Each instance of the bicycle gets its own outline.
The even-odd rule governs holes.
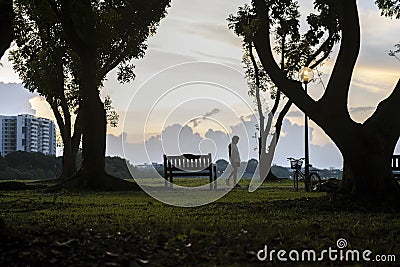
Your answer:
[[[305,172],[304,174],[301,169],[304,159],[304,158],[297,159],[293,158],[288,158],[291,164],[291,169],[295,169],[294,174],[293,180],[294,182],[294,191],[298,191],[298,187],[299,177],[303,180],[306,186]],[[310,183],[309,187],[311,191],[315,192],[319,191],[321,183],[321,179],[319,174],[315,171],[311,171],[309,175],[310,177]],[[312,167],[311,163],[310,165],[309,163],[309,167]]]

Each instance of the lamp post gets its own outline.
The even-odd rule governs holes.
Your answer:
[[[306,113],[305,116],[305,189],[308,193],[311,190],[310,185],[310,172],[309,153],[309,144],[308,123],[308,117]],[[307,86],[309,82],[313,80],[314,76],[313,70],[307,67],[306,67],[302,69],[301,68],[299,75],[300,81],[304,83],[305,87],[305,91],[307,95],[307,90]]]

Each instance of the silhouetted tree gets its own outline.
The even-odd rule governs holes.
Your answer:
[[[149,35],[154,34],[159,21],[165,16],[170,0],[154,1],[104,1],[68,0],[47,0],[35,1],[31,0],[32,6],[40,8],[47,5],[51,8],[51,12],[43,15],[56,17],[59,23],[66,45],[71,51],[74,71],[78,71],[79,83],[79,91],[80,113],[82,117],[83,149],[83,161],[82,166],[76,175],[67,181],[63,186],[96,189],[126,189],[134,185],[109,175],[104,171],[105,163],[106,111],[104,105],[99,96],[99,90],[106,75],[115,68],[119,67],[118,79],[122,82],[126,82],[134,78],[133,67],[128,63],[132,59],[143,57],[147,47],[145,42]]]
[[[326,10],[320,9],[318,14],[312,14],[308,16],[307,21],[311,29],[304,34],[300,34],[299,7],[297,1],[289,0],[277,0],[275,1],[269,1],[270,7],[271,32],[275,43],[274,51],[280,54],[280,69],[285,72],[287,77],[294,79],[302,67],[307,66],[313,69],[319,66],[328,58],[335,43],[341,39],[337,29],[338,27],[337,17],[333,13]],[[236,16],[231,15],[228,19],[230,28],[234,29],[235,33],[243,38],[243,47],[245,52],[243,58],[246,70],[246,74],[249,85],[249,95],[254,96],[259,116],[259,125],[260,137],[259,141],[260,179],[267,176],[267,167],[272,163],[267,161],[269,158],[271,162],[274,151],[271,146],[267,153],[267,139],[272,123],[273,116],[277,113],[281,98],[281,91],[279,87],[275,86],[254,52],[254,34],[258,26],[258,22],[255,7],[247,5],[240,7]],[[278,142],[280,134],[283,119],[292,105],[292,101],[288,100],[280,112],[276,123],[274,137],[271,142]],[[264,110],[260,92],[270,91],[271,98],[275,100],[274,105],[268,115],[267,120],[264,115]],[[267,177],[276,178],[271,172]]]
[[[326,132],[342,153],[344,160],[344,176],[341,191],[355,199],[366,199],[372,202],[390,200],[398,201],[400,196],[400,188],[391,171],[391,158],[400,134],[400,123],[397,115],[400,101],[400,80],[391,95],[380,103],[374,113],[363,124],[355,122],[351,119],[348,108],[348,95],[353,72],[360,48],[360,26],[356,0],[341,0],[337,1],[323,0],[316,0],[314,5],[318,8],[330,11],[337,14],[341,36],[340,49],[330,78],[325,92],[321,99],[315,101],[305,93],[300,82],[287,78],[286,73],[279,68],[273,56],[270,37],[272,26],[270,16],[270,1],[260,0],[253,0],[258,20],[258,24],[254,39],[256,50],[262,64],[273,82],[304,112]]]

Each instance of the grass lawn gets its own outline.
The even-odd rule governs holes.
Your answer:
[[[366,208],[330,202],[325,193],[293,192],[290,181],[272,183],[250,194],[245,188],[246,181],[242,181],[243,188],[232,191],[216,202],[205,206],[193,208],[181,208],[166,205],[153,199],[143,192],[79,193],[48,194],[35,191],[0,192],[0,202],[1,218],[5,221],[6,231],[0,226],[0,266],[223,266],[279,266],[283,264],[277,260],[260,262],[257,258],[257,252],[267,244],[269,250],[301,250],[311,249],[319,252],[330,247],[337,249],[337,239],[342,238],[347,240],[347,247],[342,250],[372,250],[370,258],[374,259],[377,254],[396,256],[397,263],[400,263],[400,211],[372,211]],[[330,262],[326,254],[326,260],[319,262],[314,266],[339,264],[365,266],[368,262]],[[298,263],[289,261],[285,264],[310,266],[309,262]],[[182,180],[182,186],[192,182]],[[370,267],[379,264],[375,262],[369,262]],[[388,261],[381,266],[388,266]]]

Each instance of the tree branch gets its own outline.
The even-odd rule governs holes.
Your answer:
[[[72,153],[77,154],[75,153],[79,150],[79,146],[81,141],[82,131],[82,126],[81,128],[82,121],[81,108],[79,107],[77,115],[75,119],[74,130],[74,132],[72,136],[71,145]]]
[[[334,3],[340,5],[339,12],[339,22],[342,33],[341,43],[340,48],[335,65],[333,70],[324,95],[320,100],[321,104],[331,111],[331,116],[339,114],[351,120],[348,110],[347,104],[348,102],[348,94],[353,73],[360,49],[360,26],[356,0],[341,0]]]
[[[285,117],[293,103],[291,100],[288,100],[284,107],[281,111],[279,115],[275,126],[275,130],[277,134],[277,142],[279,141],[280,135],[281,130],[284,117]]]
[[[372,116],[369,119],[365,121],[363,125],[372,132],[378,130],[382,133],[385,138],[386,143],[388,143],[388,149],[393,149],[397,142],[399,138],[400,134],[400,117],[398,116],[399,112],[400,94],[400,79],[399,79],[393,91],[389,97],[384,100],[380,102],[376,110]],[[390,153],[394,153],[391,150]]]
[[[114,50],[117,51],[114,56],[112,55],[111,54],[109,62],[105,62],[99,71],[99,75],[98,76],[100,80],[104,78],[109,72],[115,68],[122,62],[124,58],[128,56],[131,52],[129,49],[123,49],[118,47]]]
[[[58,125],[59,127],[60,132],[63,142],[65,141],[66,134],[64,126],[64,121],[62,117],[58,108],[57,104],[52,101],[49,101],[49,99],[47,99],[48,104],[49,103],[55,117]]]
[[[281,46],[281,70],[285,71],[285,45],[286,35],[284,34],[282,35]],[[273,107],[271,111],[271,113],[275,115],[279,106],[280,101],[281,97],[281,91],[278,87],[277,90],[277,92]]]
[[[258,112],[260,119],[260,125],[259,125],[261,135],[265,130],[264,126],[265,118],[263,113],[262,102],[261,104],[260,93],[260,86],[259,69],[253,53],[253,46],[250,42],[249,47],[249,53],[253,66],[255,75],[256,85],[255,91],[256,95],[256,99]]]
[[[310,57],[306,64],[306,67],[308,64],[310,68],[313,69],[319,65],[328,58],[332,50],[334,43],[332,39],[334,37],[330,36],[329,36],[327,40],[322,44],[318,51],[316,51],[312,57]],[[321,58],[320,57],[317,61],[316,59],[323,51],[324,53]],[[314,64],[310,65],[313,60],[316,60]]]
[[[286,76],[285,72],[279,68],[273,56],[270,41],[270,23],[268,15],[268,8],[264,0],[254,0],[254,3],[259,20],[258,30],[255,34],[254,42],[257,52],[265,70],[267,71],[271,79],[280,90],[286,95],[304,112],[310,116],[310,118],[317,122],[317,123],[323,121],[316,102],[309,96],[304,91],[300,82],[289,80]]]
[[[75,25],[72,16],[74,13],[72,6],[72,1],[68,0],[61,0],[60,9],[57,6],[56,2],[53,0],[47,0],[54,13],[59,17],[65,33],[65,37],[71,47],[77,52],[79,56],[83,55],[88,50],[88,46],[81,34],[75,29],[80,28]],[[91,46],[89,49],[94,49]],[[93,42],[95,40],[89,40]],[[86,3],[89,5],[91,3]]]

